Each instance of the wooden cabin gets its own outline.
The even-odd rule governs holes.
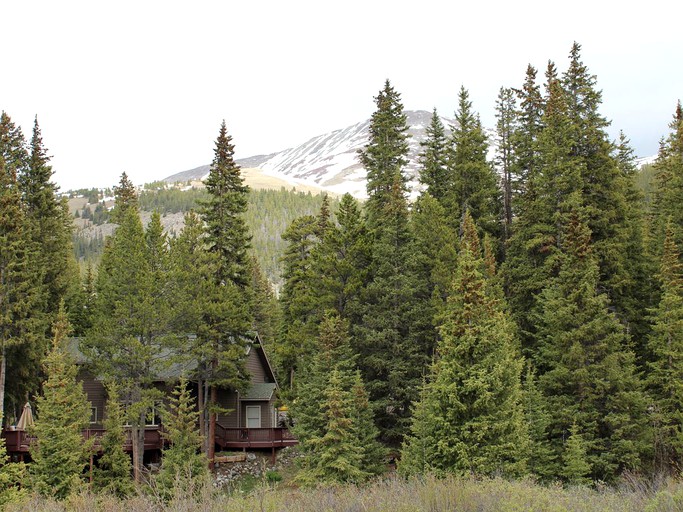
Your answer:
[[[246,345],[245,365],[250,377],[250,384],[243,394],[235,390],[220,389],[218,395],[219,405],[230,412],[218,414],[215,441],[217,450],[230,449],[273,449],[298,444],[286,427],[278,424],[278,411],[276,407],[278,386],[273,370],[258,334],[254,334]],[[85,438],[100,437],[104,432],[103,423],[106,413],[106,390],[103,382],[90,372],[84,356],[77,348],[77,339],[70,348],[81,367],[78,375],[91,406],[90,425],[83,433]],[[163,422],[156,410],[151,412],[145,430],[145,451],[147,460],[157,460],[164,446]],[[8,454],[15,460],[24,460],[25,455],[30,454],[31,439],[27,432],[9,427],[2,430]],[[155,385],[170,398],[173,387],[183,368],[175,364]],[[125,450],[132,451],[130,439],[125,444]]]

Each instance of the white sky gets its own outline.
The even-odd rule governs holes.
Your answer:
[[[373,99],[388,77],[402,96],[405,109],[438,109],[442,115],[453,116],[461,83],[467,87],[485,125],[493,127],[495,101],[500,86],[521,86],[528,62],[538,68],[541,79],[549,58],[564,72],[572,41],[582,44],[582,56],[603,91],[603,114],[613,121],[613,137],[623,128],[640,157],[656,153],[659,139],[666,134],[678,98],[683,99],[683,32],[680,27],[683,2],[660,0],[635,3],[597,0],[551,1],[347,0],[335,2],[286,0],[234,1],[68,1],[0,0],[0,104],[29,138],[36,113],[55,169],[54,180],[63,188],[115,185],[124,170],[138,185],[210,162],[220,122],[225,118],[239,157],[273,152],[303,143],[311,137],[367,119],[374,109]]]

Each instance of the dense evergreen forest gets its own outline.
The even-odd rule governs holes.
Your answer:
[[[245,387],[244,334],[257,329],[273,358],[300,448],[298,484],[362,483],[386,472],[388,461],[396,461],[399,475],[525,478],[568,484],[615,483],[626,474],[676,475],[683,457],[683,109],[678,102],[654,164],[638,170],[626,134],[610,141],[596,78],[581,60],[579,44],[573,45],[564,71],[550,61],[542,79],[530,64],[517,88],[501,88],[497,100],[496,159],[487,161],[488,141],[465,86],[458,93],[455,121],[448,134],[436,110],[422,146],[419,198],[409,203],[406,175],[407,127],[400,95],[387,80],[375,98],[368,143],[357,157],[367,171],[367,201],[362,204],[348,194],[339,200],[273,191],[249,191],[242,181],[225,123],[220,127],[206,189],[187,192],[150,188],[138,194],[125,173],[113,191],[116,206],[104,215],[119,227],[103,242],[101,260],[81,277],[73,251],[73,216],[58,195],[37,119],[29,142],[4,111],[0,123],[0,344],[0,414],[11,420],[28,397],[38,397],[35,457],[29,467],[0,461],[0,505],[31,490],[39,495],[65,497],[78,488],[90,447],[72,440],[87,423],[87,401],[75,379],[75,363],[66,347],[71,335],[80,336],[80,351],[93,362],[93,372],[111,386],[110,397],[126,397],[128,406],[122,411],[110,400],[107,450],[95,473],[93,487],[125,498],[145,477],[142,463],[145,417],[159,398],[153,379],[171,365],[191,363],[163,417],[172,440],[154,484],[161,499],[181,484],[191,495],[213,460],[218,390]],[[170,237],[162,228],[161,214],[185,211],[182,231]],[[124,420],[133,433],[133,459],[121,455]],[[28,470],[31,486],[12,486]],[[100,204],[102,197],[87,191],[89,206]],[[189,379],[201,392],[196,398],[187,393]],[[155,211],[144,227],[140,209]]]

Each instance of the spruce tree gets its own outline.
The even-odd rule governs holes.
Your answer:
[[[16,125],[5,111],[0,112],[0,156],[4,160],[7,171],[16,176],[24,172],[28,161],[28,153],[25,138],[20,127]]]
[[[218,394],[218,387],[243,387],[245,383],[242,358],[239,347],[244,347],[244,336],[251,326],[252,319],[247,306],[251,301],[250,276],[248,253],[251,238],[244,218],[249,190],[243,181],[240,168],[234,161],[234,145],[223,120],[215,143],[214,158],[205,182],[209,198],[203,203],[200,213],[205,224],[207,249],[216,256],[213,279],[218,287],[210,314],[205,317],[210,329],[207,333],[206,360],[210,374],[208,380],[210,390],[209,405],[208,459],[213,460]]]
[[[134,488],[132,478],[132,470],[131,457],[123,450],[126,438],[124,424],[126,420],[118,385],[112,381],[106,386],[107,391],[106,416],[103,423],[105,431],[100,441],[101,456],[98,460],[93,476],[93,489],[105,492],[123,499],[133,493]]]
[[[456,227],[464,217],[465,211],[469,211],[480,229],[498,239],[501,234],[502,209],[497,177],[492,166],[487,160],[488,144],[486,135],[482,127],[478,114],[473,111],[468,91],[462,86],[458,98],[458,109],[455,114],[456,124],[451,127],[451,150],[448,163],[453,182],[453,186],[448,198],[448,214]]]
[[[152,262],[149,241],[156,238],[152,235],[156,230],[154,225],[145,233],[137,209],[131,206],[120,209],[119,226],[106,245],[99,268],[96,284],[97,296],[94,307],[93,326],[81,343],[81,349],[88,355],[94,370],[106,380],[115,380],[120,383],[122,396],[129,404],[127,415],[132,426],[133,446],[133,467],[136,481],[140,482],[144,449],[144,429],[148,411],[159,398],[159,392],[153,386],[154,381],[171,362],[165,349],[171,337],[171,312],[166,291],[167,281],[167,270],[159,267],[159,260]]]
[[[509,88],[501,88],[496,103],[496,132],[497,138],[495,163],[498,171],[502,177],[503,221],[503,239],[507,240],[511,235],[513,216],[513,198],[519,186],[515,172],[516,168],[515,162],[516,156],[514,151],[515,141],[515,133],[517,129],[516,106],[514,91]]]
[[[419,143],[423,151],[420,154],[420,165],[419,180],[421,184],[425,186],[429,194],[434,198],[441,202],[446,197],[452,186],[451,179],[447,163],[448,149],[448,142],[444,126],[437,112],[436,108],[434,108],[430,124],[425,130],[426,136],[424,141]]]
[[[33,270],[33,253],[23,209],[16,175],[13,170],[5,165],[4,157],[0,156],[0,274],[2,278],[0,284],[0,416],[4,415],[5,394],[6,386],[23,382],[28,385],[21,386],[14,392],[23,398],[30,387],[30,376],[22,372],[17,344],[34,344],[40,333],[31,316],[31,312],[37,305],[41,289]]]
[[[563,452],[563,460],[562,477],[569,483],[573,485],[585,485],[591,482],[587,476],[589,474],[591,467],[587,460],[586,446],[583,438],[578,429],[575,423],[570,429],[565,448]]]
[[[526,422],[528,426],[530,446],[529,451],[528,468],[529,472],[544,481],[552,481],[555,476],[552,471],[555,460],[557,456],[550,447],[548,437],[551,417],[546,400],[538,387],[536,371],[529,361],[523,385],[524,399],[524,410]]]
[[[382,211],[385,205],[390,199],[394,186],[398,181],[402,194],[406,189],[406,181],[403,172],[403,168],[407,163],[408,145],[407,140],[407,118],[404,112],[399,93],[391,85],[387,79],[384,86],[375,99],[376,109],[371,118],[369,130],[369,140],[367,146],[358,152],[360,161],[367,171],[367,185],[368,199],[366,206],[369,226],[371,230],[379,227],[383,218]]]
[[[428,460],[430,468],[439,473],[466,473],[520,475],[526,472],[528,435],[524,421],[521,382],[522,359],[519,352],[514,326],[499,298],[487,281],[476,232],[471,216],[466,212],[463,229],[464,233],[451,293],[442,315],[441,336],[429,380],[414,417],[410,435],[403,446],[402,458],[407,474],[421,469],[411,467],[413,458],[422,468]]]
[[[639,467],[649,435],[645,413],[646,402],[635,366],[635,359],[624,329],[614,313],[610,311],[608,297],[599,291],[599,271],[590,241],[590,232],[581,220],[578,208],[574,209],[561,233],[561,252],[558,256],[559,272],[539,297],[538,339],[540,343],[534,360],[539,372],[538,387],[546,398],[551,419],[548,431],[551,446],[558,462],[567,448],[564,443],[574,423],[582,436],[590,469],[590,477],[610,481],[621,471]],[[563,473],[559,466],[549,472],[557,476]]]
[[[683,456],[683,369],[683,265],[680,260],[680,252],[675,241],[677,227],[670,221],[667,225],[659,277],[661,288],[661,298],[651,317],[653,330],[648,339],[648,351],[653,359],[648,364],[647,385],[653,400],[656,419],[656,427],[657,450],[655,463],[658,468],[669,465],[677,467]]]
[[[63,499],[79,489],[83,472],[88,463],[92,443],[83,442],[82,431],[87,427],[90,414],[90,407],[81,384],[76,379],[77,367],[66,352],[64,344],[69,329],[67,317],[62,304],[54,325],[54,333],[53,346],[45,361],[45,371],[48,377],[43,386],[43,394],[37,398],[37,417],[32,432],[36,439],[32,447],[31,481],[33,489],[43,496]]]
[[[119,181],[119,185],[114,187],[115,205],[111,218],[114,223],[121,223],[125,217],[127,211],[130,210],[139,211],[138,195],[135,187],[125,172],[123,172]]]
[[[169,499],[175,496],[186,497],[191,496],[196,498],[208,476],[206,456],[200,452],[202,441],[201,437],[196,428],[198,413],[186,378],[182,377],[174,390],[172,399],[164,414],[165,438],[169,443],[169,447],[163,452],[161,469],[156,480],[157,488],[163,498]]]

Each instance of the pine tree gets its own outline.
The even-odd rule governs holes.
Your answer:
[[[567,439],[565,449],[562,456],[564,465],[562,469],[562,477],[571,484],[576,485],[585,485],[591,482],[587,476],[592,468],[587,460],[587,452],[584,440],[575,423],[569,431],[569,436]]]
[[[683,106],[679,100],[672,120],[669,126],[671,130],[670,134],[660,142],[660,147],[657,159],[654,165],[656,181],[654,207],[655,227],[654,225],[655,239],[660,248],[664,237],[665,227],[669,217],[676,226],[683,226],[683,217],[680,206],[683,199]],[[683,234],[678,233],[677,245],[683,242]]]
[[[334,368],[330,375],[328,384],[325,389],[323,400],[320,404],[324,419],[323,435],[313,437],[307,442],[312,446],[315,456],[299,476],[300,481],[307,484],[332,483],[359,483],[367,479],[371,475],[362,467],[363,461],[363,449],[354,435],[350,393],[344,389],[344,382],[339,370]]]
[[[24,171],[27,165],[28,159],[28,152],[26,146],[26,141],[20,127],[16,126],[7,113],[3,110],[0,114],[0,156],[5,161],[6,171],[16,176]]]
[[[354,349],[360,356],[359,365],[374,408],[376,421],[384,442],[398,445],[408,426],[411,403],[416,400],[422,372],[428,361],[429,348],[433,346],[433,337],[428,337],[416,320],[421,311],[417,291],[419,285],[416,274],[411,267],[414,244],[409,227],[408,209],[401,180],[397,175],[391,194],[386,200],[381,211],[374,214],[383,218],[381,225],[374,230],[373,261],[371,268],[371,278],[362,295],[362,319],[360,325],[354,328],[352,343]]]
[[[12,169],[5,166],[4,159],[0,155],[0,338],[1,357],[0,368],[0,416],[4,416],[5,391],[8,384],[30,381],[29,375],[20,375],[21,365],[12,363],[20,360],[17,356],[17,344],[34,344],[38,330],[31,317],[31,311],[36,306],[40,288],[32,268],[33,254],[23,211],[16,175]],[[30,386],[22,386],[18,391],[19,396],[24,397]],[[18,376],[23,377],[27,381],[19,381]]]
[[[669,464],[676,467],[683,456],[683,388],[683,267],[680,260],[680,252],[675,241],[677,228],[671,220],[667,225],[660,271],[658,276],[661,286],[661,300],[652,315],[652,332],[648,340],[648,348],[653,360],[648,364],[649,370],[647,385],[653,399],[656,416],[658,448],[655,463],[658,468]]]
[[[152,261],[148,241],[153,239],[154,226],[145,234],[137,209],[124,207],[120,212],[119,227],[108,241],[100,264],[96,283],[97,295],[94,309],[93,326],[81,344],[81,348],[89,357],[95,371],[107,380],[115,380],[120,383],[122,396],[130,404],[127,413],[132,426],[133,446],[133,468],[136,481],[140,482],[144,449],[144,428],[148,411],[160,397],[153,385],[155,378],[171,363],[166,350],[171,333],[170,308],[166,291],[167,273],[159,267],[159,261]]]
[[[447,163],[447,156],[448,144],[444,126],[437,112],[436,108],[434,108],[430,124],[425,130],[426,136],[424,141],[419,143],[423,151],[420,154],[420,162],[421,166],[419,174],[420,183],[424,185],[431,196],[441,202],[446,197],[452,186],[451,179]]]
[[[515,134],[517,130],[516,121],[516,104],[514,90],[507,88],[500,88],[496,106],[496,115],[497,121],[496,126],[497,140],[496,149],[497,153],[495,163],[499,172],[502,176],[503,200],[503,239],[507,240],[511,235],[513,216],[513,198],[519,186],[517,182],[518,178],[515,173],[516,168],[515,161],[516,157],[514,149],[515,143]]]
[[[251,239],[243,216],[247,209],[248,186],[244,185],[240,168],[234,161],[234,147],[231,136],[227,134],[226,122],[223,120],[215,145],[214,156],[209,175],[204,181],[210,198],[202,204],[201,215],[206,225],[209,250],[219,254],[220,266],[217,278],[221,282],[230,282],[244,288],[249,282],[248,259],[247,253]]]
[[[384,86],[375,99],[376,109],[371,118],[369,130],[370,134],[368,144],[365,148],[359,151],[360,161],[367,171],[367,184],[368,200],[366,204],[368,223],[371,230],[379,227],[383,218],[382,211],[393,192],[393,188],[398,182],[402,194],[406,191],[406,182],[403,172],[403,168],[407,163],[408,145],[407,140],[407,118],[403,111],[400,95],[391,85],[387,79]]]
[[[528,426],[530,445],[529,451],[528,468],[529,472],[545,481],[551,481],[554,476],[551,471],[556,457],[549,445],[548,438],[548,432],[551,421],[551,417],[547,407],[546,400],[538,388],[536,372],[530,362],[527,367],[523,386],[524,392],[524,409],[526,422]]]
[[[441,338],[422,401],[418,405],[409,436],[404,444],[402,456],[408,473],[420,470],[410,466],[412,456],[423,466],[428,460],[431,469],[440,473],[466,473],[520,475],[526,472],[528,435],[524,421],[521,384],[522,359],[518,352],[514,326],[496,294],[487,283],[475,227],[471,217],[466,211],[463,229],[464,233],[452,290],[442,317]]]
[[[138,195],[134,185],[125,172],[123,172],[119,181],[119,185],[114,187],[115,203],[115,207],[111,216],[113,222],[117,223],[121,223],[125,217],[128,210],[139,211]]]
[[[43,395],[37,398],[37,417],[32,432],[36,438],[31,453],[33,461],[31,465],[32,487],[41,495],[63,499],[77,491],[81,483],[82,472],[88,463],[91,444],[83,442],[81,431],[87,427],[90,411],[89,403],[80,383],[76,379],[77,367],[67,354],[63,345],[69,329],[68,322],[62,305],[54,325],[54,335],[53,346],[45,361],[45,370],[48,378],[43,387]]]
[[[251,239],[244,217],[246,211],[249,189],[243,182],[239,166],[234,162],[234,145],[223,120],[215,144],[213,163],[205,183],[209,197],[202,205],[200,213],[205,224],[207,249],[216,255],[213,278],[218,287],[210,314],[204,317],[210,327],[207,331],[206,359],[210,373],[208,380],[210,389],[209,404],[208,460],[213,464],[214,442],[217,413],[218,387],[241,387],[245,385],[243,361],[244,336],[253,322],[247,306],[251,302],[250,277],[248,254]]]
[[[169,441],[169,446],[163,453],[161,470],[156,480],[157,487],[164,499],[169,499],[174,496],[197,497],[208,475],[206,456],[200,452],[202,440],[196,428],[198,413],[186,378],[182,377],[173,392],[173,398],[164,415],[164,423],[166,430],[164,437]]]
[[[513,169],[513,195],[522,196],[518,198],[523,201],[523,197],[527,192],[527,181],[530,173],[537,171],[538,165],[537,161],[538,155],[537,141],[543,126],[542,120],[544,112],[544,102],[537,82],[537,70],[529,64],[526,71],[525,80],[521,89],[515,89],[516,94],[519,101],[519,106],[516,114],[518,127],[513,134],[513,148],[515,159]]]
[[[361,376],[360,371],[355,371],[353,384],[350,390],[352,416],[351,414],[353,432],[357,445],[362,448],[362,455],[360,464],[360,468],[371,475],[380,475],[385,472],[384,459],[386,451],[382,445],[378,441],[379,432],[374,423],[374,417],[367,392]]]
[[[313,351],[313,343],[317,335],[317,327],[321,314],[313,285],[312,260],[312,251],[317,242],[315,234],[318,226],[316,217],[309,215],[305,215],[294,220],[281,236],[289,243],[282,258],[284,283],[280,297],[281,315],[278,344],[275,348],[275,355],[282,382],[291,388],[294,384],[297,372],[310,361]]]
[[[468,91],[462,86],[459,93],[458,109],[455,114],[456,124],[451,127],[451,151],[449,157],[449,171],[453,178],[453,186],[448,198],[448,215],[456,226],[464,217],[465,211],[469,211],[481,230],[490,234],[496,239],[500,238],[501,230],[502,208],[496,174],[491,164],[487,161],[488,143],[478,115],[473,111]]]
[[[105,432],[100,441],[100,447],[102,454],[97,463],[93,477],[93,488],[98,491],[103,491],[123,499],[133,493],[134,488],[131,476],[132,466],[130,457],[123,449],[126,438],[124,429],[125,417],[118,385],[112,382],[107,385],[107,400],[106,409],[107,415],[103,424]]]
[[[644,453],[649,433],[645,413],[646,402],[636,370],[634,356],[624,329],[613,312],[609,311],[607,297],[598,290],[599,277],[597,264],[590,241],[590,232],[581,220],[578,208],[574,209],[561,233],[561,252],[558,256],[559,272],[548,287],[539,295],[538,348],[534,362],[539,372],[538,387],[546,398],[551,419],[548,431],[551,446],[558,460],[564,450],[564,440],[575,423],[583,439],[592,478],[610,481],[623,469],[637,468]],[[556,476],[563,474],[560,466],[548,471]]]

